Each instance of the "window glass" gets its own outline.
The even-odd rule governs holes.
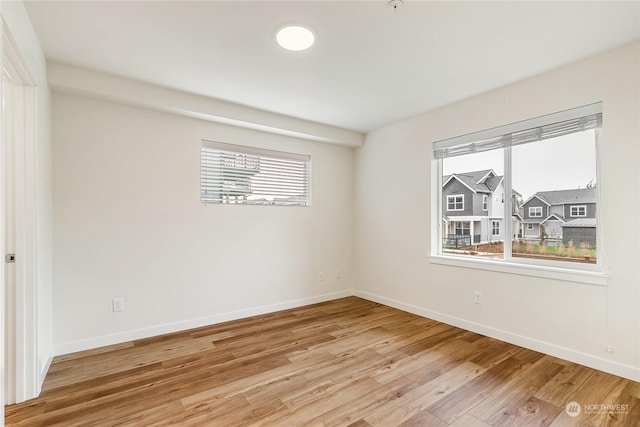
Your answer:
[[[598,264],[598,220],[597,215],[598,193],[596,168],[597,142],[600,137],[602,122],[601,104],[598,103],[480,132],[434,143],[434,157],[442,174],[437,189],[442,208],[438,214],[441,240],[438,244],[438,253],[466,257],[505,260],[509,262],[530,263],[552,266],[571,263],[573,267],[582,269],[584,265]]]
[[[517,237],[513,244],[513,256],[534,259],[543,259],[563,262],[596,263],[597,255],[596,186],[596,141],[595,130],[588,130],[532,143],[519,145],[512,148],[512,187],[523,196],[524,222],[517,224]]]
[[[310,156],[208,141],[202,141],[201,152],[201,201],[204,203],[308,206],[310,197]]]
[[[443,252],[454,254],[480,254],[487,257],[502,258],[504,252],[503,237],[499,226],[494,224],[504,219],[504,181],[502,172],[504,163],[502,150],[459,156],[443,159],[442,194],[446,208],[443,214],[442,230],[443,242]],[[462,199],[465,203],[457,203]]]

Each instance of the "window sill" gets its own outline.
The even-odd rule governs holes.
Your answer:
[[[430,263],[435,264],[446,265],[465,268],[478,269],[511,274],[531,276],[595,285],[604,286],[608,286],[608,274],[604,272],[572,269],[548,266],[534,265],[512,262],[476,259],[457,256],[437,255],[432,255],[428,258]]]

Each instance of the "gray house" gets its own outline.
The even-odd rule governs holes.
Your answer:
[[[520,210],[521,221],[518,236],[527,239],[541,239],[543,231],[546,238],[561,241],[567,246],[570,240],[578,247],[582,242],[596,248],[596,188],[591,188],[538,192],[524,202]]]
[[[505,200],[504,177],[497,175],[492,169],[460,173],[443,176],[442,204],[443,210],[443,235],[446,246],[462,246],[470,244],[475,244],[504,241],[505,237],[504,216],[504,204]],[[514,206],[518,207],[515,202],[520,195],[514,191]],[[517,226],[512,229],[517,230]]]

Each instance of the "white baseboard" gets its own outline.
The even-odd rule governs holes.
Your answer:
[[[261,306],[229,312],[193,319],[134,330],[77,341],[59,344],[55,346],[54,353],[57,356],[140,339],[196,328],[268,313],[284,310],[346,297],[353,295],[353,289],[330,293],[273,304]]]
[[[578,351],[495,328],[413,305],[360,290],[353,290],[355,296],[392,307],[401,310],[487,336],[559,358],[635,381],[640,381],[640,368],[634,366],[623,364]]]
[[[44,382],[45,378],[52,363],[53,359],[53,354],[51,354],[44,363],[41,368],[39,381],[38,392],[41,390],[41,387]]]
[[[536,351],[606,372],[635,381],[640,381],[640,368],[616,362],[554,344],[538,340],[456,317],[364,291],[352,289],[305,298],[229,312],[141,329],[56,345],[54,355],[61,355],[141,339],[244,318],[279,311],[350,296],[355,296],[438,321]],[[50,359],[42,373],[42,381],[49,367]]]

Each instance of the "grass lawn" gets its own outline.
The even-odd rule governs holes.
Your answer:
[[[513,243],[513,253],[527,253],[545,255],[562,256],[583,257],[587,256],[591,258],[596,258],[596,249],[591,249],[573,248],[573,253],[570,252],[572,248],[561,246],[557,246],[535,245],[517,244]]]

